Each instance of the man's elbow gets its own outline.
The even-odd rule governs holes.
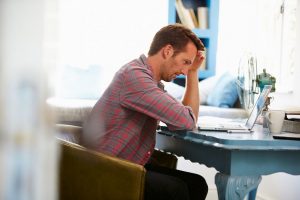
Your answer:
[[[185,129],[187,130],[191,130],[195,129],[196,125],[196,122],[194,120],[190,120],[187,124]]]
[[[187,120],[183,123],[182,123],[175,125],[168,125],[169,130],[175,131],[178,130],[192,130],[196,127],[196,123],[195,123],[194,119],[190,119],[192,120]]]

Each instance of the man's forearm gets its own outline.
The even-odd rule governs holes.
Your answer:
[[[200,99],[199,95],[198,76],[198,70],[194,70],[196,71],[189,71],[187,75],[186,82],[186,87],[184,96],[182,102],[184,105],[189,106],[191,107],[195,116],[196,120],[198,119],[199,107]]]

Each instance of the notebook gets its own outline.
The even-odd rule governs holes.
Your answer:
[[[260,114],[261,113],[267,98],[273,86],[269,85],[265,85],[262,92],[260,94],[252,109],[251,113],[246,121],[246,122],[226,123],[221,123],[219,122],[215,124],[211,124],[207,125],[208,124],[201,124],[200,120],[198,123],[198,129],[204,131],[225,131],[230,133],[239,132],[250,132],[253,127],[255,123],[257,118]]]
[[[275,139],[279,139],[294,140],[300,140],[300,134],[298,133],[292,133],[282,132],[284,133],[273,135],[274,140]]]

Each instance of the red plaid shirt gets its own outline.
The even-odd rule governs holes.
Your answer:
[[[191,108],[184,105],[164,91],[162,83],[158,82],[153,79],[153,74],[151,68],[147,63],[145,55],[141,55],[140,58],[134,60],[122,67],[116,74],[112,82],[94,107],[84,125],[83,143],[88,146],[98,151],[119,157],[143,165],[147,162],[154,149],[155,145],[156,128],[159,121],[165,122],[170,130],[193,129],[195,126],[195,119]]]

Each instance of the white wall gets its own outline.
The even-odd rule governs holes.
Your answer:
[[[255,10],[256,5],[254,1],[247,1],[233,0],[227,0],[225,1],[220,1],[219,14],[219,22],[217,56],[217,60],[216,73],[221,74],[225,72],[225,71],[229,71],[234,74],[237,74],[237,70],[239,65],[239,60],[241,56],[247,51],[251,51],[255,48],[253,42],[249,39],[253,37],[253,32],[252,27],[254,27],[253,23],[255,23],[255,15],[248,11]]]
[[[143,1],[137,0],[115,1],[83,0],[60,0],[59,6],[61,12],[61,16],[59,32],[61,47],[61,52],[60,61],[63,65],[68,64],[72,66],[85,67],[92,64],[100,66],[104,75],[101,79],[104,90],[117,70],[126,63],[138,57],[142,54],[147,52],[153,36],[161,27],[167,25],[168,21],[168,0],[162,0]]]

